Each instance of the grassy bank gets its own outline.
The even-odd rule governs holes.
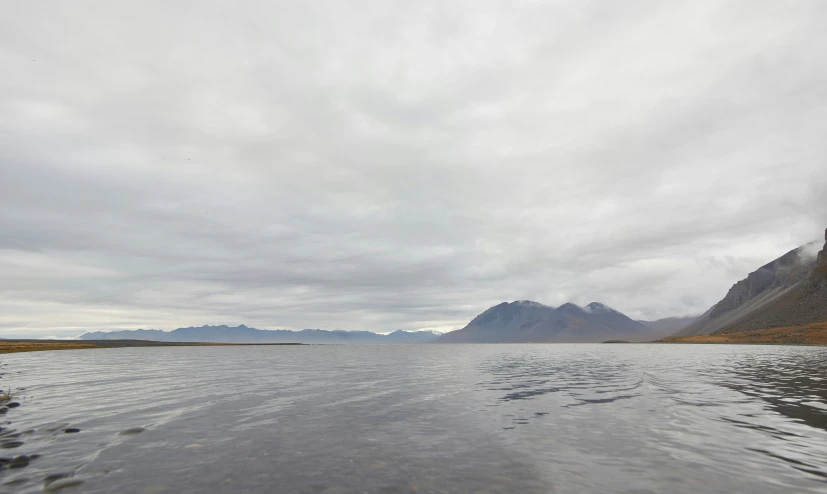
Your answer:
[[[10,353],[40,351],[107,348],[142,347],[177,346],[223,346],[262,345],[266,346],[277,345],[299,345],[299,343],[211,343],[189,342],[166,342],[131,340],[37,340],[15,339],[13,340],[0,340],[0,353]]]
[[[660,341],[674,343],[724,343],[743,344],[747,343],[764,344],[790,344],[813,345],[827,345],[827,322],[778,328],[721,334],[703,335],[687,337],[671,337]]]

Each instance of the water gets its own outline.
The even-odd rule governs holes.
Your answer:
[[[76,482],[63,492],[122,493],[277,492],[318,493],[475,492],[566,493],[827,492],[827,349],[814,347],[572,344],[568,345],[450,345],[132,348],[2,355],[4,387],[25,388],[16,399],[22,405],[6,412],[2,443],[23,445],[0,451],[0,456],[40,455],[24,468],[0,470],[0,492],[39,492]]]

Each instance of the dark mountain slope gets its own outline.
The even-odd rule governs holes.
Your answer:
[[[548,319],[555,310],[553,307],[529,301],[516,301],[511,303],[504,302],[488,309],[473,319],[468,325],[461,329],[447,333],[435,340],[440,343],[459,343],[464,342],[491,343],[507,341],[516,341],[523,335],[531,331],[533,327]]]
[[[717,331],[717,333],[728,333],[780,327],[786,327],[827,321],[827,231],[825,231],[825,243],[823,249],[818,253],[814,264],[808,272],[808,276],[786,291],[780,296],[747,315]]]
[[[808,277],[815,263],[815,259],[807,254],[812,250],[813,244],[808,244],[791,251],[751,273],[744,279],[732,286],[726,296],[697,321],[677,332],[674,336],[691,336],[709,334],[734,325],[764,308],[772,305],[795,291],[801,282]]]

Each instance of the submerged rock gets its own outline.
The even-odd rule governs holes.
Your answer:
[[[8,463],[8,467],[12,469],[21,468],[28,466],[31,460],[29,456],[25,455],[20,455],[15,457]]]
[[[19,478],[17,478],[3,483],[3,485],[10,486],[14,486],[21,485],[27,483],[30,479],[23,477]]]
[[[66,489],[82,485],[84,481],[80,479],[68,478],[70,479],[61,479],[44,486],[43,491],[48,493],[57,492],[61,491],[62,489]]]
[[[141,427],[133,427],[135,428],[130,428],[122,431],[118,434],[123,435],[133,435],[138,434],[144,431],[145,429]]]
[[[45,426],[42,428],[44,431],[51,432],[55,432],[65,428],[70,424],[65,422],[59,422],[61,423],[56,423]]]
[[[45,476],[43,480],[46,485],[50,484],[62,479],[70,478],[74,476],[74,473],[56,473]]]

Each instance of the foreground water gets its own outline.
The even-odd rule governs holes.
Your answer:
[[[809,347],[573,344],[569,345],[446,345],[147,348],[45,352],[3,356],[3,387],[22,388],[16,399],[22,406],[6,410],[0,457],[35,456],[26,467],[0,470],[0,492],[101,492],[149,493],[226,492],[230,493],[559,492],[827,492],[827,349]]]

